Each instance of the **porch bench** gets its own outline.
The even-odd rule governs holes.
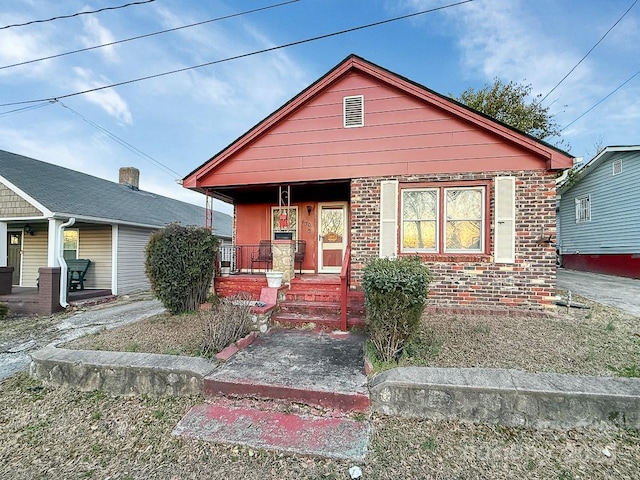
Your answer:
[[[84,283],[86,274],[92,262],[88,259],[69,259],[65,260],[67,265],[68,289],[71,291],[84,290]]]

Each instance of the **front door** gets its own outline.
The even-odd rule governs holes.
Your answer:
[[[347,203],[320,203],[318,206],[319,211],[318,220],[319,243],[318,248],[319,253],[318,258],[319,263],[318,270],[321,273],[339,273],[341,269],[343,256],[347,245]]]
[[[22,232],[7,232],[7,266],[15,268],[13,269],[12,285],[18,286],[20,284],[21,262],[22,236]]]

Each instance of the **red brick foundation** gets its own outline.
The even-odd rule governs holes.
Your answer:
[[[60,267],[43,267],[39,269],[39,297],[38,314],[47,315],[63,310],[63,308],[60,304],[60,279],[61,271]]]

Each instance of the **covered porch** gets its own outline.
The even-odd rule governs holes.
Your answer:
[[[216,269],[215,290],[220,297],[242,292],[249,293],[258,301],[263,287],[267,287],[266,272],[282,271],[284,288],[277,308],[272,318],[273,323],[288,324],[312,323],[320,327],[345,329],[364,324],[364,297],[351,289],[350,280],[351,269],[350,238],[351,225],[350,214],[350,180],[329,182],[309,182],[286,184],[223,186],[203,189],[208,198],[218,198],[233,204],[235,216],[232,244],[220,246]]]
[[[35,287],[13,287],[11,293],[0,295],[0,302],[7,304],[11,314],[24,315],[28,315],[49,314],[42,309],[41,297],[39,289]],[[111,290],[103,289],[86,289],[82,290],[70,291],[67,296],[67,300],[71,306],[77,305],[89,301],[94,301],[98,303],[112,299],[113,297]]]

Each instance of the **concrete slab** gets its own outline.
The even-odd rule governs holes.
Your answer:
[[[632,315],[640,317],[640,280],[580,271],[568,270],[560,268],[557,272],[557,287],[574,293],[600,303],[618,308]]]
[[[323,417],[285,413],[269,410],[262,410],[221,399],[213,404],[205,404],[194,406],[180,421],[173,431],[174,435],[221,443],[244,445],[248,447],[358,461],[363,461],[366,455],[370,434],[370,426],[367,422],[341,417]]]
[[[363,372],[364,364],[363,352],[365,337],[358,333],[336,335],[319,332],[292,330],[271,330],[268,334],[261,336],[251,345],[230,358],[222,367],[205,378],[204,387],[206,396],[232,395],[282,399],[330,408],[364,411],[369,407],[367,379]]]

